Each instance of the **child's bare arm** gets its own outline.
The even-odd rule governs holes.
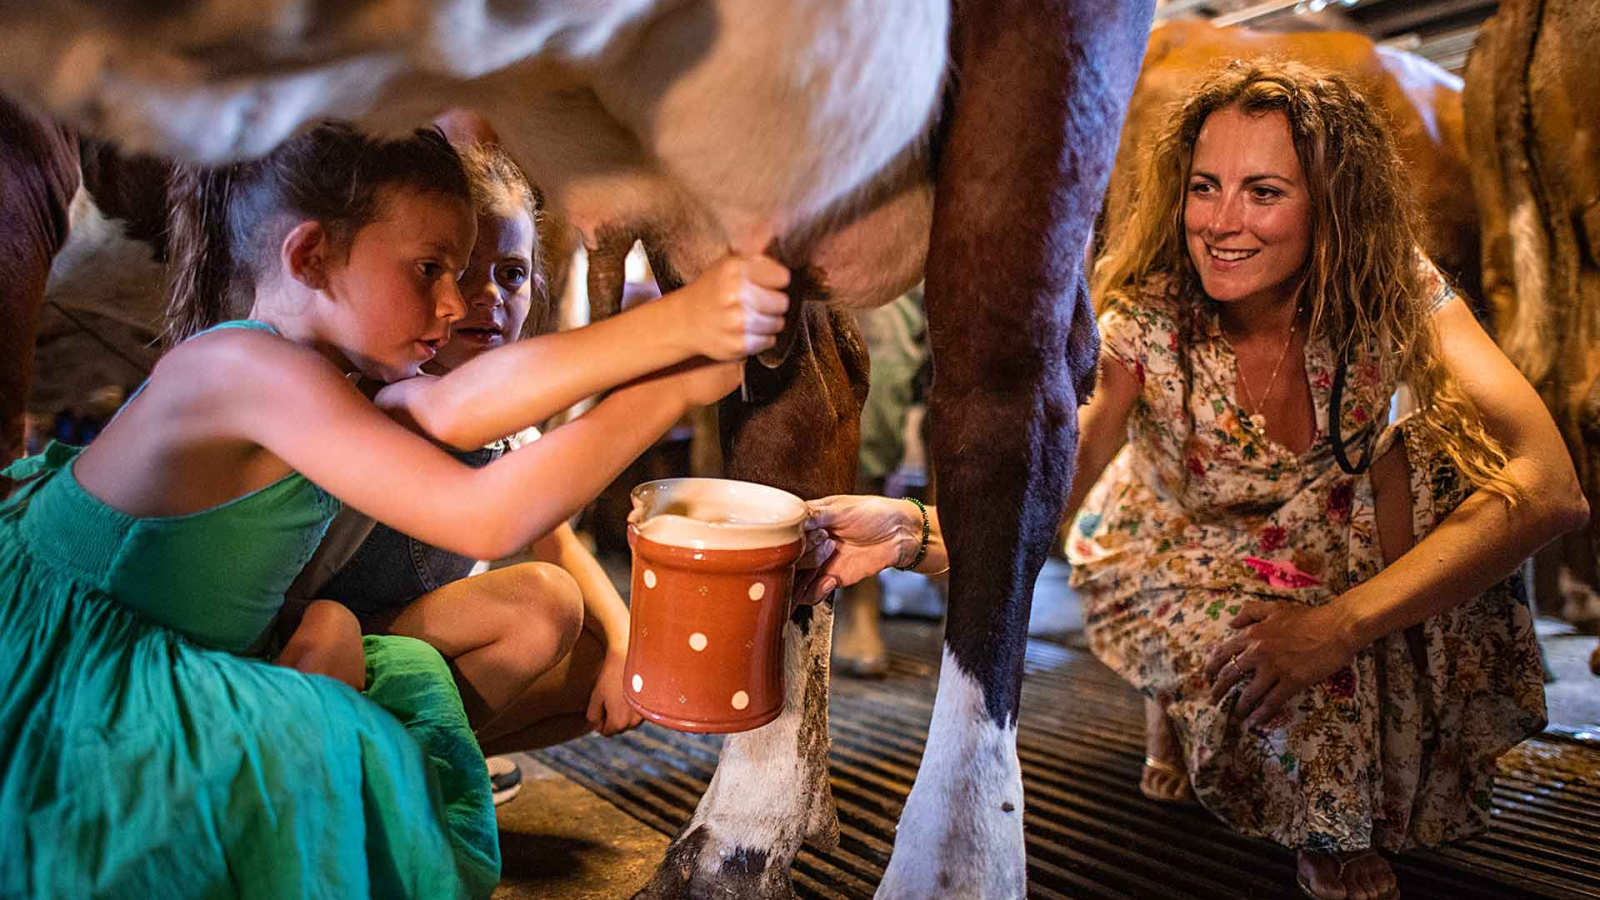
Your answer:
[[[348,504],[397,530],[439,547],[478,558],[496,558],[512,553],[554,528],[590,500],[693,405],[709,404],[736,386],[741,368],[736,362],[687,365],[620,388],[582,416],[479,470],[468,467],[386,417],[314,352],[268,336],[252,335],[256,339],[245,373],[210,369],[211,389],[226,392],[231,400],[207,421],[206,429],[255,443]]]
[[[541,421],[587,397],[698,355],[717,360],[739,359],[770,347],[783,324],[789,300],[781,291],[788,282],[788,271],[765,257],[727,257],[686,287],[607,320],[575,330],[521,340],[484,354],[442,377],[412,379],[382,390],[374,401],[397,421],[448,446],[469,450]]]

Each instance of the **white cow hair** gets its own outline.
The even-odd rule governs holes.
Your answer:
[[[303,0],[202,0],[175,17],[152,2],[148,17],[71,5],[68,28],[53,4],[12,6],[0,18],[9,35],[0,44],[0,90],[63,114],[69,122],[136,150],[205,162],[263,154],[307,121],[328,116],[354,118],[379,128],[410,127],[449,106],[469,104],[498,125],[520,158],[567,170],[533,179],[560,194],[594,178],[598,195],[629,208],[643,201],[700,207],[676,212],[679,223],[715,225],[722,246],[744,249],[811,220],[870,184],[926,139],[945,76],[949,7],[943,0],[820,0],[802,5],[775,0],[545,2],[525,7],[482,0],[371,0],[356,7]],[[658,174],[669,189],[651,183],[630,197],[626,176],[634,170]]]
[[[52,262],[45,293],[46,308],[41,311],[34,360],[34,374],[26,403],[29,412],[50,418],[64,407],[79,407],[107,385],[128,386],[142,378],[159,355],[154,343],[162,328],[165,299],[164,268],[156,262],[151,244],[126,237],[122,223],[107,218],[81,186],[69,205],[70,236]],[[104,350],[101,341],[119,349],[115,355]],[[89,329],[92,334],[80,333],[80,327]]]
[[[821,816],[830,816],[833,810],[817,808],[829,799],[813,792],[808,781],[807,762],[796,753],[804,712],[808,675],[815,657],[827,660],[831,650],[832,609],[820,603],[814,610],[807,636],[792,622],[786,623],[784,639],[785,705],[778,719],[754,731],[732,735],[727,739],[716,771],[684,834],[703,826],[708,838],[699,859],[699,877],[713,882],[723,861],[738,850],[760,850],[775,862],[788,863]]]
[[[85,189],[80,186],[69,205],[70,230],[67,240],[53,260],[44,298],[68,309],[92,313],[159,334],[164,303],[164,267],[155,260],[151,244],[128,238],[121,223],[107,218]]]
[[[1022,898],[1026,892],[1026,867],[1023,834],[1023,789],[1016,747],[1016,723],[1001,727],[988,716],[982,686],[962,668],[945,646],[938,689],[924,755],[912,790],[901,815],[889,865],[874,900],[924,900],[928,898]]]

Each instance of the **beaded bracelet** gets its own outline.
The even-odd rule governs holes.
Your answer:
[[[907,565],[902,567],[895,567],[903,571],[913,571],[924,558],[928,549],[931,533],[931,525],[929,515],[924,504],[916,498],[908,496],[904,498],[917,506],[922,517],[922,528],[919,547],[914,559]]]

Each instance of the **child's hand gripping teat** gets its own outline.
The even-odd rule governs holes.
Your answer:
[[[789,300],[783,289],[789,284],[789,272],[784,266],[765,256],[729,256],[714,264],[681,291],[688,345],[698,354],[719,361],[739,360],[772,347],[784,326]]]

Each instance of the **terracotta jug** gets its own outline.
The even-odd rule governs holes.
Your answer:
[[[624,672],[628,702],[646,718],[676,730],[717,733],[749,730],[770,722],[781,713],[784,699],[782,635],[790,604],[795,567],[802,550],[805,505],[797,496],[764,485],[723,479],[685,478],[650,481],[635,488],[628,535],[633,554],[630,645]]]

